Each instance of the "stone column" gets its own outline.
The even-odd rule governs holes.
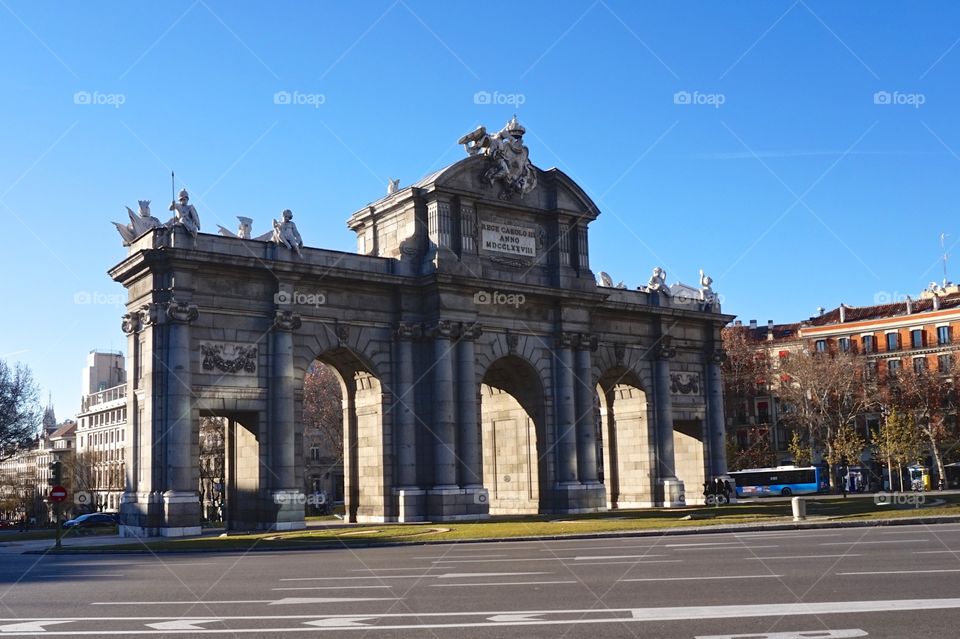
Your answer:
[[[723,400],[723,392],[721,372],[722,363],[726,356],[725,352],[721,349],[714,349],[708,356],[706,364],[707,414],[707,436],[709,440],[708,450],[710,455],[710,462],[709,469],[712,476],[721,476],[727,473],[725,420]]]
[[[451,321],[441,320],[433,327],[431,332],[434,339],[433,389],[433,401],[434,471],[434,489],[447,489],[458,488],[457,481],[455,414],[455,404],[452,353],[452,340],[455,336],[455,326]]]
[[[394,402],[394,418],[397,429],[396,445],[397,449],[398,487],[402,489],[417,488],[416,459],[416,417],[414,412],[415,398],[413,387],[414,383],[414,369],[412,341],[420,332],[420,326],[412,323],[400,323],[395,334],[397,349],[397,378]]]
[[[163,524],[160,533],[164,536],[180,536],[200,533],[200,506],[196,486],[193,481],[193,468],[197,463],[192,445],[193,421],[192,416],[191,355],[190,323],[199,317],[197,306],[171,299],[165,308],[168,342],[166,368],[166,414],[162,425],[167,474],[163,496],[164,510]]]
[[[481,434],[478,416],[478,389],[475,370],[475,356],[474,341],[482,332],[480,324],[463,324],[458,345],[458,377],[459,423],[460,485],[465,488],[482,488],[483,482]]]
[[[576,425],[578,473],[581,483],[599,484],[597,460],[596,420],[594,399],[596,391],[592,381],[592,361],[591,352],[597,348],[597,338],[581,334],[576,355],[575,379],[577,394],[576,400],[577,412],[577,421]]]
[[[664,506],[683,506],[685,499],[683,484],[676,476],[675,463],[672,400],[670,390],[670,366],[669,361],[675,354],[669,335],[662,335],[655,354],[654,371],[657,437],[656,470],[659,491],[662,491],[662,501]]]
[[[556,430],[557,448],[557,477],[560,484],[578,484],[576,421],[576,407],[574,381],[573,347],[576,342],[576,335],[571,333],[561,333],[557,338],[554,361]]]
[[[290,311],[278,311],[275,316],[272,337],[272,362],[270,388],[271,416],[270,432],[272,485],[275,490],[291,491],[298,489],[295,478],[295,448],[294,385],[293,337],[292,332],[301,326],[301,317]]]

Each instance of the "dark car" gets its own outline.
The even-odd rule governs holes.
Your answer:
[[[106,528],[118,526],[119,521],[117,515],[112,513],[88,513],[64,522],[62,526],[66,529],[83,529]]]

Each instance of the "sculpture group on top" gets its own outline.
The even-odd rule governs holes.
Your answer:
[[[487,157],[489,163],[481,179],[490,185],[500,181],[501,189],[498,195],[500,199],[509,200],[514,193],[522,196],[530,192],[536,187],[537,181],[536,170],[529,160],[529,150],[522,140],[525,130],[515,115],[498,133],[489,134],[483,125],[460,138],[457,144],[462,144],[470,156],[480,154]]]
[[[651,276],[646,285],[637,288],[638,290],[662,295],[667,298],[675,298],[681,302],[699,301],[708,304],[713,304],[719,301],[719,297],[712,288],[713,279],[700,268],[699,289],[679,282],[668,287],[666,280],[666,271],[660,266],[653,268]],[[626,285],[622,281],[614,285],[612,276],[601,270],[597,285],[606,288],[625,289]]]
[[[127,207],[130,224],[113,223],[123,239],[123,243],[126,247],[146,232],[156,228],[171,230],[181,225],[195,240],[200,229],[200,220],[195,206],[189,203],[189,193],[184,189],[178,193],[178,200],[171,203],[169,210],[174,211],[174,215],[167,223],[162,223],[150,213],[150,200],[140,200],[138,215]],[[226,237],[232,237],[241,239],[272,242],[288,249],[302,257],[303,240],[296,226],[292,220],[293,214],[289,209],[284,209],[279,220],[274,219],[272,230],[256,237],[252,236],[252,219],[244,216],[237,216],[240,225],[235,233],[218,224],[220,234]]]

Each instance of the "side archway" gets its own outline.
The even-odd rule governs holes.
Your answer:
[[[489,492],[489,514],[525,514],[541,512],[546,490],[546,468],[544,444],[545,412],[543,387],[535,368],[519,356],[509,355],[495,360],[484,374],[480,388],[480,409],[483,462],[483,483]]]

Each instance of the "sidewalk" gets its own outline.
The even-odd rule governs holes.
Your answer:
[[[960,523],[960,515],[925,516],[839,521],[826,518],[810,519],[798,522],[788,521],[764,523],[727,524],[615,531],[450,540],[446,539],[414,539],[406,541],[382,541],[372,540],[348,544],[351,548],[385,547],[403,545],[447,545],[461,543],[508,543],[514,541],[549,541],[556,540],[680,536],[686,535],[809,530],[948,524]],[[319,540],[315,543],[303,542],[294,547],[269,547],[240,550],[235,548],[177,549],[126,549],[110,550],[102,546],[136,543],[137,539],[112,536],[98,536],[72,539],[59,551],[52,550],[52,540],[39,540],[10,544],[5,548],[0,547],[0,552],[20,552],[24,554],[60,554],[87,553],[124,554],[240,552],[268,552],[328,549],[348,546],[336,540]],[[223,531],[215,530],[189,539],[220,536]],[[163,537],[142,538],[147,543],[162,541]],[[346,527],[357,526],[337,522]],[[15,550],[8,546],[19,546]]]

